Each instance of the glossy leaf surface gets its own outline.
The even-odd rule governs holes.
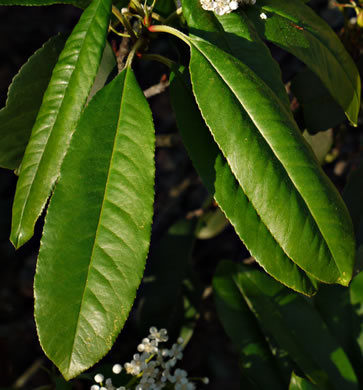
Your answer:
[[[109,350],[127,318],[143,274],[149,243],[153,210],[154,180],[154,133],[151,112],[131,69],[126,69],[91,100],[82,117],[62,167],[61,175],[48,209],[35,278],[35,315],[40,342],[46,354],[58,367],[67,380],[74,377],[100,360]]]
[[[289,102],[284,86],[281,79],[281,72],[277,63],[272,57],[269,50],[262,40],[243,10],[225,15],[221,17],[216,16],[213,12],[207,12],[201,8],[200,1],[190,0],[183,0],[183,14],[186,19],[190,33],[206,40],[232,55],[251,68],[274,92],[279,98],[282,103],[288,108]]]
[[[177,124],[188,152],[198,173],[201,177],[208,190],[214,197],[223,211],[234,227],[237,233],[243,240],[255,258],[263,259],[263,267],[269,274],[289,287],[307,295],[312,295],[315,291],[314,284],[299,267],[289,259],[273,238],[268,230],[261,220],[241,188],[224,157],[218,148],[209,130],[206,126],[194,99],[187,74],[182,75],[176,73],[171,79],[170,89],[173,108],[176,115]]]
[[[335,188],[324,174],[316,160],[314,155],[304,140],[290,113],[266,84],[247,66],[202,39],[192,39],[190,69],[193,90],[200,110],[215,140],[226,159],[243,192],[253,208],[259,223],[250,223],[249,228],[256,236],[261,225],[271,233],[271,237],[275,242],[290,259],[308,274],[323,282],[347,285],[351,278],[354,260],[355,245],[351,220],[344,204]],[[264,266],[266,258],[254,256]],[[281,280],[288,280],[290,276],[286,273]],[[248,249],[253,253],[254,247],[247,244]]]
[[[239,266],[238,270],[232,277],[249,307],[254,313],[265,334],[271,336],[284,349],[300,368],[308,379],[323,389],[359,389],[357,379],[346,355],[329,331],[325,323],[308,300],[277,283],[264,273],[245,267]]]
[[[300,0],[260,0],[253,6],[246,8],[247,15],[254,23],[261,36],[293,54],[307,65],[312,71],[316,73],[330,93],[343,109],[351,122],[356,125],[360,106],[360,91],[361,85],[358,71],[353,61],[339,39],[326,22],[321,19],[314,11]],[[268,19],[261,19],[260,13],[265,13]]]
[[[22,159],[27,144],[38,112],[41,105],[43,96],[51,77],[52,71],[64,46],[66,37],[62,34],[52,38],[31,56],[18,72],[9,88],[6,106],[0,110],[0,137],[1,141],[0,146],[0,167],[14,170],[18,168]],[[37,74],[36,79],[33,74]]]
[[[104,48],[111,8],[111,0],[95,0],[83,13],[80,20],[69,37],[55,67],[48,87],[46,91],[21,165],[19,178],[13,206],[13,214],[11,236],[11,240],[15,247],[19,247],[32,237],[35,223],[42,211],[59,174],[60,167],[73,133],[76,127],[97,73]]]
[[[224,261],[219,264],[213,279],[213,293],[219,319],[228,335],[232,341],[239,354],[243,371],[241,372],[247,376],[257,389],[275,389],[282,390],[286,388],[287,383],[285,383],[279,374],[278,368],[263,334],[256,319],[251,312],[243,298],[234,277],[238,271],[237,265],[231,262]]]

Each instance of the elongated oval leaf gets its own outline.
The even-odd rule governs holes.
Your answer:
[[[281,72],[279,67],[275,60],[273,59],[269,50],[260,37],[254,26],[243,11],[235,12],[219,17],[212,12],[207,12],[201,8],[200,1],[190,0],[183,0],[183,13],[188,24],[189,30],[194,36],[200,37],[206,40],[232,55],[243,62],[253,70],[261,79],[267,83],[280,99],[283,104],[289,107],[289,101],[283,84],[281,78]]]
[[[13,80],[9,88],[6,106],[0,110],[0,167],[11,169],[17,169],[21,161],[33,127],[38,112],[41,105],[43,96],[51,77],[52,71],[64,46],[66,37],[62,34],[52,38],[33,54],[23,66]],[[37,77],[33,77],[36,73]]]
[[[239,352],[243,369],[242,374],[247,376],[258,389],[272,389],[285,390],[287,384],[280,375],[277,364],[272,355],[264,335],[259,328],[258,322],[249,309],[240,292],[240,291],[233,278],[237,271],[236,264],[224,261],[219,264],[213,279],[213,294],[216,305],[218,316],[226,332],[233,342],[234,346]]]
[[[83,13],[80,20],[67,41],[65,46],[53,71],[51,80],[47,89],[22,162],[13,207],[13,214],[11,236],[11,240],[15,247],[19,247],[32,237],[35,223],[46,203],[54,184],[58,177],[61,164],[95,78],[104,48],[111,9],[111,0],[95,0]]]
[[[0,0],[0,5],[5,5],[12,6],[10,5],[30,6],[41,6],[59,4],[71,4],[77,6],[81,8],[84,8],[88,6],[90,2],[90,0]]]
[[[48,209],[35,278],[35,315],[40,342],[46,354],[58,367],[66,379],[72,378],[95,363],[108,352],[127,318],[142,276],[149,245],[153,209],[154,157],[154,133],[151,112],[131,69],[126,69],[98,93],[87,106],[72,141],[61,171],[61,175]]]
[[[292,289],[307,295],[312,295],[316,290],[316,283],[312,280],[294,263],[286,255],[261,220],[253,206],[244,193],[232,172],[223,155],[218,148],[202,117],[193,97],[191,87],[188,82],[190,78],[186,75],[176,72],[171,78],[170,88],[173,107],[176,115],[177,124],[188,152],[197,171],[204,183],[234,227],[237,233],[255,257],[269,274]]]
[[[253,21],[257,29],[263,37],[291,53],[301,60],[314,72],[318,75],[334,99],[338,102],[345,112],[349,120],[356,126],[360,107],[360,91],[361,85],[359,73],[353,61],[338,38],[326,22],[321,19],[314,11],[300,0],[258,0],[255,5],[246,9],[247,14]],[[261,19],[260,13],[266,14],[267,19]]]
[[[239,61],[204,40],[191,38],[191,53],[190,70],[194,93],[201,112],[215,140],[227,161],[242,190],[265,226],[286,255],[308,274],[323,282],[347,285],[351,278],[354,260],[355,245],[352,224],[345,206],[335,188],[322,171],[311,150],[303,139],[290,113],[266,84],[249,68]],[[250,225],[250,229],[256,229],[259,225]],[[261,263],[265,263],[263,258],[256,258]]]
[[[257,270],[252,270],[246,267],[238,266],[238,270],[231,276],[249,307],[254,313],[266,335],[273,338],[289,355],[296,363],[308,378],[322,389],[359,389],[357,379],[346,355],[343,350],[330,333],[325,323],[308,300],[277,283],[265,274]]]

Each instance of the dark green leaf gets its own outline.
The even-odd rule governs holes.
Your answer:
[[[323,164],[326,156],[332,147],[333,143],[333,133],[332,128],[323,132],[311,135],[306,129],[303,133],[303,136],[307,142],[311,147],[319,163]]]
[[[363,383],[363,374],[361,368],[363,365],[363,357],[357,342],[357,336],[359,333],[359,329],[356,325],[358,320],[351,304],[349,289],[339,286],[321,286],[318,292],[314,298],[314,302],[317,309],[335,338],[343,348],[349,359],[361,383]]]
[[[176,8],[176,1],[174,0],[157,0],[155,6],[154,11],[161,15],[162,16],[166,17],[170,15]],[[153,0],[148,0],[148,4],[152,4]]]
[[[15,247],[19,247],[32,237],[35,223],[42,211],[53,187],[59,175],[59,170],[71,138],[76,127],[94,81],[104,48],[111,8],[111,0],[94,0],[90,6],[84,11],[79,22],[68,39],[55,67],[48,87],[44,95],[43,102],[37,117],[20,169],[20,175],[14,200],[11,239]]]
[[[249,380],[255,385],[257,389],[285,389],[287,384],[282,379],[279,374],[277,366],[256,320],[244,300],[234,279],[238,269],[234,263],[225,261],[219,264],[213,279],[213,288],[215,301],[219,319],[223,325],[226,332],[233,342],[233,344],[240,354],[243,374],[248,376]]]
[[[199,239],[209,239],[214,237],[221,233],[229,224],[228,220],[223,213],[219,207],[215,210],[210,210],[203,214],[199,220],[196,233],[196,237]]]
[[[291,83],[291,89],[293,93],[297,98],[302,108],[305,125],[307,129],[310,133],[314,133],[334,127],[343,122],[345,118],[344,112],[331,96],[318,77],[314,73],[309,70],[305,70],[294,77]]]
[[[289,386],[289,390],[316,390],[319,388],[317,387],[307,380],[298,376],[293,372],[291,377],[291,381]]]
[[[206,40],[240,60],[252,69],[274,92],[285,106],[289,108],[289,101],[283,84],[281,80],[281,73],[278,65],[271,55],[269,50],[259,36],[251,22],[243,11],[235,12],[218,18],[213,12],[207,12],[201,8],[200,1],[190,0],[182,0],[183,12],[188,24],[189,30],[193,35],[198,36]]]
[[[358,389],[357,379],[346,355],[343,350],[332,336],[322,318],[307,299],[287,289],[260,271],[250,269],[240,266],[239,271],[234,278],[235,282],[249,307],[253,311],[265,333],[273,337],[277,344],[284,348],[308,378],[320,388],[325,389]]]
[[[260,240],[259,233],[261,226],[270,232],[272,241],[297,265],[308,274],[323,282],[347,285],[351,278],[354,261],[355,244],[351,220],[344,204],[335,188],[323,172],[310,148],[308,147],[290,113],[266,84],[247,66],[204,40],[195,38],[191,40],[191,55],[190,68],[193,90],[200,110],[215,140],[227,161],[245,196],[254,213],[253,221],[247,221],[247,214],[243,219],[255,241]],[[265,269],[269,260],[271,250],[263,256],[254,255],[255,248],[261,244],[248,245],[246,236],[241,235],[251,253]],[[278,277],[271,272],[278,280],[290,286],[293,285],[290,274],[284,273]],[[247,207],[233,202],[233,207]]]
[[[276,278],[281,280],[291,288],[308,295],[312,295],[315,291],[315,286],[300,268],[289,259],[273,238],[265,225],[261,221],[258,215],[239,185],[225,159],[219,150],[203,120],[193,97],[191,89],[188,83],[189,78],[176,73],[171,79],[170,89],[173,107],[176,114],[177,123],[185,145],[194,165],[208,190],[214,197],[223,211],[234,227],[237,233],[244,241],[248,248],[253,248],[252,253],[255,257],[264,259],[264,269]],[[251,226],[258,226],[257,230],[252,229]],[[285,275],[289,275],[288,280]]]
[[[360,348],[361,356],[363,355],[363,272],[361,272],[354,277],[350,286],[350,299],[354,312],[354,324],[353,322],[354,330],[354,334],[352,335],[357,342]],[[363,256],[363,247],[361,247],[359,252]]]
[[[98,361],[110,348],[127,318],[143,273],[149,245],[153,209],[154,151],[154,134],[151,112],[131,70],[127,68],[118,77],[96,94],[84,112],[62,167],[61,175],[48,209],[35,278],[35,314],[40,342],[47,355],[58,367],[66,379],[72,378]]]
[[[150,253],[150,257],[148,261],[149,268],[143,281],[143,287],[139,305],[138,313],[139,327],[144,335],[147,331],[151,324],[159,328],[163,327],[167,328],[170,332],[179,316],[183,315],[182,304],[182,282],[186,275],[186,270],[187,266],[195,239],[194,233],[195,227],[195,221],[191,220],[181,220],[172,226],[167,233],[160,241],[155,249]]]
[[[91,0],[0,0],[0,5],[9,5],[9,6],[13,5],[28,6],[41,6],[57,4],[71,4],[81,8],[85,8],[89,5],[90,1]]]
[[[0,147],[0,167],[11,169],[18,169],[27,144],[38,112],[42,102],[43,95],[48,85],[53,69],[64,46],[66,36],[60,35],[52,38],[33,54],[23,66],[15,77],[9,88],[6,106],[0,110],[0,136],[1,140]]]
[[[89,102],[93,96],[105,85],[111,73],[116,67],[116,59],[114,53],[110,44],[107,41],[106,44],[98,71],[88,98]]]
[[[338,38],[326,22],[321,19],[314,11],[300,0],[258,0],[255,5],[245,9],[247,13],[254,23],[261,36],[293,54],[307,65],[321,80],[330,93],[343,109],[351,122],[356,125],[360,106],[360,92],[361,84],[358,71],[353,61]],[[267,19],[261,19],[260,13],[266,14]]]
[[[363,179],[363,162],[361,162],[358,167],[355,168],[348,177],[348,181],[344,189],[343,194],[343,198],[345,201],[353,221],[357,242],[357,246],[363,243]]]

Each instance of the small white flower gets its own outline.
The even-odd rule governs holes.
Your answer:
[[[210,383],[208,382],[210,382],[208,377],[204,377],[202,380],[205,385],[206,383],[206,385]]]
[[[94,379],[96,383],[102,383],[104,380],[104,376],[101,374],[99,373],[95,375]]]
[[[139,352],[145,352],[151,354],[155,354],[158,352],[158,348],[157,347],[158,343],[157,340],[151,340],[151,342],[149,338],[144,338],[141,344],[139,344],[137,348]]]
[[[170,350],[169,351],[169,355],[170,357],[174,357],[175,359],[180,360],[182,359],[183,355],[182,350],[183,352],[183,346],[179,344],[173,344]]]
[[[183,378],[180,382],[175,385],[175,390],[194,390],[195,388],[195,387],[194,383],[190,382],[185,378]]]
[[[256,2],[256,0],[200,0],[200,5],[201,3],[202,8],[208,11],[214,11],[217,15],[221,16],[229,13],[238,9],[240,5],[254,5]]]
[[[167,330],[165,329],[161,329],[158,331],[159,330],[155,327],[151,327],[150,329],[150,333],[149,337],[150,339],[154,339],[158,342],[164,342],[168,341]]]
[[[133,356],[133,360],[129,363],[125,363],[124,367],[127,373],[135,376],[140,374],[141,370],[142,372],[146,366],[145,360],[147,357],[147,355],[143,353],[142,355],[136,354]]]
[[[267,19],[267,15],[264,13],[262,13],[261,12],[260,17],[262,20],[266,20]]]
[[[115,364],[114,366],[113,364],[112,370],[114,374],[120,374],[122,370],[122,366],[119,364]]]
[[[91,388],[91,390],[98,390],[101,388],[97,385],[92,385]]]
[[[172,376],[170,381],[173,383],[182,383],[182,380],[187,378],[188,373],[187,372],[187,371],[177,368],[174,373],[174,376]]]

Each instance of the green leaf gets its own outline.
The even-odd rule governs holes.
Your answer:
[[[298,376],[293,372],[291,377],[291,381],[289,386],[289,390],[314,390],[319,388],[315,386],[312,383],[307,380],[303,378]]]
[[[354,311],[353,321],[354,333],[351,335],[358,344],[361,352],[361,357],[363,354],[363,272],[360,273],[354,277],[350,286],[350,300],[352,307]],[[362,254],[363,252],[363,247],[361,247],[359,252]]]
[[[350,212],[352,219],[355,231],[357,243],[357,247],[363,243],[363,179],[362,181],[363,173],[363,162],[361,162],[350,174],[346,185],[343,191],[343,197]]]
[[[14,170],[18,168],[22,159],[27,144],[38,112],[42,102],[42,98],[50,80],[53,69],[64,46],[66,37],[63,35],[57,35],[45,43],[40,49],[35,52],[21,68],[9,88],[6,106],[0,110],[0,136],[1,140],[0,147],[0,167]],[[33,77],[36,73],[37,77]]]
[[[89,5],[90,1],[91,0],[0,0],[0,6],[2,5],[6,5],[10,6],[14,5],[27,6],[41,6],[57,4],[71,4],[81,8],[85,8]]]
[[[258,0],[255,5],[246,8],[247,15],[251,18],[261,36],[293,54],[307,65],[321,80],[331,95],[343,109],[351,122],[356,126],[360,107],[360,91],[361,85],[359,73],[353,61],[339,39],[326,22],[321,19],[314,11],[300,0]],[[265,13],[268,19],[261,19],[260,13]]]
[[[208,190],[213,196],[226,216],[234,227],[237,233],[256,258],[263,259],[263,266],[266,271],[289,287],[307,295],[312,295],[316,290],[316,286],[299,267],[290,260],[276,242],[267,228],[261,221],[258,215],[239,185],[224,157],[218,148],[202,117],[193,97],[191,88],[188,83],[189,77],[176,72],[171,78],[170,90],[173,107],[176,115],[177,124],[189,155],[197,171]]]
[[[170,228],[168,232],[162,238],[156,247],[150,254],[148,262],[149,268],[146,273],[143,282],[143,287],[138,310],[138,317],[139,327],[144,335],[152,324],[158,328],[166,327],[171,332],[172,328],[183,313],[182,307],[182,286],[183,280],[186,276],[186,270],[191,254],[195,239],[194,233],[195,227],[195,220],[180,220]],[[163,297],[162,301],[159,297]]]
[[[106,83],[110,76],[112,71],[116,68],[116,60],[115,55],[110,44],[107,41],[106,44],[95,80],[89,95],[88,98],[88,103],[92,98]]]
[[[329,129],[324,132],[322,132],[312,135],[306,130],[303,132],[303,136],[308,143],[311,147],[319,163],[323,164],[326,156],[332,147],[333,143],[333,130]]]
[[[127,68],[95,96],[86,108],[62,166],[61,175],[50,203],[46,218],[35,280],[35,315],[40,342],[46,354],[58,367],[67,380],[74,377],[100,360],[109,350],[127,318],[143,274],[149,243],[153,210],[154,180],[154,133],[151,112],[132,71]]]
[[[226,332],[233,342],[234,347],[238,350],[241,359],[242,373],[259,389],[285,389],[286,385],[278,372],[278,368],[274,360],[264,335],[259,328],[258,323],[246,304],[234,279],[235,276],[238,271],[237,265],[231,262],[223,261],[218,266],[213,281],[213,290],[218,316]]]
[[[277,63],[272,57],[270,51],[259,36],[253,25],[242,10],[218,17],[212,12],[207,12],[201,8],[200,1],[190,0],[183,0],[183,15],[185,16],[190,32],[195,36],[201,37],[237,58],[251,68],[275,93],[286,107],[289,108],[289,100],[281,79],[281,72]]]
[[[154,11],[161,15],[165,17],[169,16],[176,8],[176,2],[173,0],[157,0],[154,9]],[[150,6],[153,2],[153,0],[148,0],[148,4],[150,4]]]
[[[358,389],[357,379],[346,355],[343,350],[332,336],[322,318],[307,299],[287,289],[263,273],[259,271],[240,266],[238,273],[234,275],[234,280],[249,307],[254,313],[266,335],[273,338],[289,355],[296,363],[304,373],[308,379],[323,389]]]
[[[212,238],[220,234],[229,224],[228,220],[223,213],[219,207],[215,210],[210,210],[203,214],[199,220],[196,233],[196,238],[203,240]]]
[[[344,204],[335,188],[321,169],[312,152],[304,140],[291,114],[271,90],[250,68],[216,47],[201,39],[191,39],[191,53],[190,70],[193,89],[200,110],[215,140],[223,154],[255,214],[252,221],[248,223],[249,235],[253,234],[257,240],[261,225],[271,233],[271,238],[291,260],[308,274],[323,282],[347,285],[351,278],[354,261],[355,244],[351,220]],[[270,252],[262,256],[254,256],[255,245],[249,245],[242,234],[242,239],[257,261],[265,268]],[[290,274],[286,273],[277,278],[284,283],[291,286]],[[233,208],[238,207],[234,201]]]
[[[334,127],[343,122],[345,118],[344,112],[331,96],[318,77],[311,70],[305,70],[294,77],[291,83],[291,90],[298,100],[302,108],[303,115],[306,128],[310,133],[314,133]]]
[[[111,8],[111,0],[95,0],[83,13],[80,20],[69,37],[55,67],[48,87],[44,95],[42,104],[32,131],[31,137],[21,164],[19,177],[13,207],[13,215],[11,235],[10,239],[17,249],[32,237],[35,223],[43,209],[58,177],[61,164],[73,133],[76,127],[97,73],[104,48]]]
[[[314,297],[314,304],[327,325],[331,333],[343,348],[349,359],[361,384],[363,381],[363,374],[361,368],[363,365],[363,357],[357,342],[357,336],[359,333],[359,327],[357,326],[359,319],[355,313],[350,297],[350,290],[340,286],[321,286],[318,293]]]

